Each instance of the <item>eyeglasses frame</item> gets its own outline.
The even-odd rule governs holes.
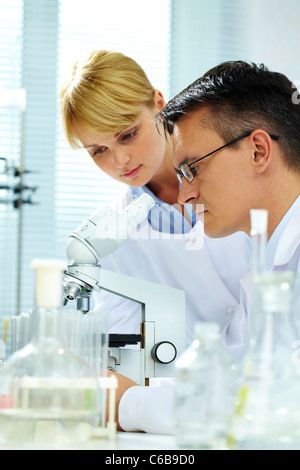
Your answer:
[[[193,165],[201,161],[219,151],[228,146],[233,144],[238,141],[251,135],[253,131],[254,130],[244,133],[236,138],[225,144],[213,151],[207,154],[188,164],[189,163],[184,163],[180,166],[180,170],[175,170],[177,171],[177,175],[176,175],[181,185],[182,181],[183,176],[189,184],[190,183],[194,180],[195,176],[191,171],[191,175],[188,179],[187,177],[184,173],[184,168],[188,167],[189,170],[191,170]],[[278,141],[280,137],[280,136],[272,134],[269,134],[270,138],[274,140]]]

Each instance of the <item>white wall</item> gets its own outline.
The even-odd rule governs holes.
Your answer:
[[[236,60],[240,58],[245,48],[243,30],[247,20],[245,13],[244,0],[173,0],[172,33],[171,78],[171,93],[176,94],[212,67],[225,60]]]
[[[300,61],[298,57],[300,41],[300,0],[173,0],[172,36],[171,77],[171,94],[176,94],[210,68],[225,60],[235,60],[240,59],[256,62],[264,62],[269,68],[286,74],[293,81],[300,80]]]
[[[247,38],[247,51],[244,57],[252,61],[265,63],[270,69],[284,73],[292,80],[300,80],[300,62],[299,57],[300,35],[300,4],[299,0],[251,0],[251,2],[246,0],[241,0],[244,4],[247,13],[248,23],[247,28],[244,32],[244,37]]]

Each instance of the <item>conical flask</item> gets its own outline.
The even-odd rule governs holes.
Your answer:
[[[101,417],[101,394],[96,376],[85,361],[68,350],[59,339],[59,330],[60,318],[63,313],[60,307],[62,296],[62,275],[65,264],[56,260],[36,260],[31,264],[35,271],[36,285],[36,299],[34,313],[38,327],[36,336],[27,346],[12,355],[0,372],[0,442],[12,444],[21,443],[44,443],[49,444],[81,442],[88,439],[99,424]]]

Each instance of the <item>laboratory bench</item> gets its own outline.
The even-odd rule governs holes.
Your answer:
[[[97,438],[93,438],[84,443],[74,444],[59,444],[51,445],[50,443],[46,445],[38,444],[39,445],[29,444],[10,446],[0,445],[0,451],[3,450],[99,450],[103,451],[134,450],[180,450],[176,444],[174,436],[170,436],[155,434],[127,432],[118,432],[114,440],[110,440]]]

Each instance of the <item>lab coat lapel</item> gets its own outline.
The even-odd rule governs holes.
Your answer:
[[[275,254],[275,258],[274,265],[272,269],[276,270],[288,266],[292,259],[296,251],[300,244],[300,207],[298,207],[285,229],[281,237]]]

